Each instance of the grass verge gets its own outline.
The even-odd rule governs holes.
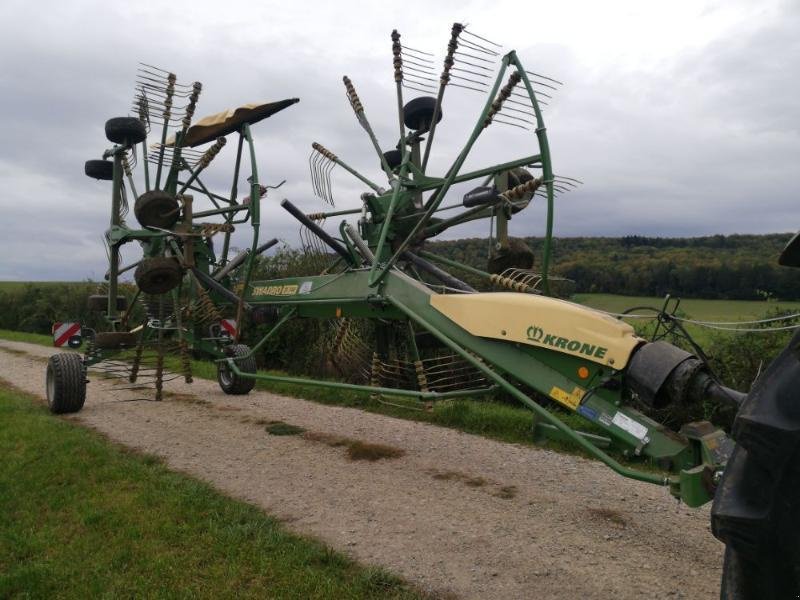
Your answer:
[[[278,522],[254,507],[221,495],[208,485],[166,469],[158,459],[133,453],[113,444],[96,433],[49,415],[42,403],[0,381],[0,516],[0,597],[234,597],[305,598],[419,598],[423,596],[407,584],[381,570],[363,567],[320,543],[288,534]]]

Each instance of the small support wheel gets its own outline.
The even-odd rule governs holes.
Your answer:
[[[255,379],[249,378],[239,377],[228,368],[227,363],[218,363],[218,380],[220,387],[226,394],[233,395],[244,395],[250,392],[253,388],[255,384]],[[239,359],[249,353],[250,349],[247,345],[241,344],[234,344],[225,349],[226,355],[234,359],[239,370],[248,373],[256,373],[257,369],[255,356]]]
[[[99,180],[104,180],[109,181],[113,180],[113,162],[106,160],[90,160],[85,162],[85,174],[89,177]]]
[[[141,195],[136,201],[134,207],[134,213],[139,223],[144,227],[155,227],[165,229],[171,228],[176,222],[179,216],[179,206],[178,202],[174,196],[166,192],[159,190],[152,190]]]
[[[86,369],[80,355],[76,353],[60,353],[49,357],[46,374],[46,389],[48,405],[50,412],[56,414],[72,413],[80,411],[84,404],[86,393]]]
[[[151,257],[143,259],[135,271],[134,278],[138,286],[144,293],[156,295],[167,293],[179,285],[183,276],[179,262],[173,258],[167,257]]]
[[[131,146],[146,140],[146,130],[144,125],[138,118],[130,117],[116,117],[108,120],[105,125],[105,131],[107,139],[116,144],[127,146]]]

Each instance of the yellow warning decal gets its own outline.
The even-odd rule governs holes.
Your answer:
[[[549,395],[553,399],[572,410],[576,410],[579,405],[585,391],[580,388],[576,387],[572,394],[556,386],[554,386],[550,391]]]

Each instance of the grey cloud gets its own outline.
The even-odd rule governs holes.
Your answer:
[[[489,4],[477,1],[453,11],[424,4],[427,22],[411,18],[412,7],[386,9],[371,5],[351,11],[347,5],[247,5],[247,12],[235,4],[225,10],[200,3],[171,3],[156,10],[143,5],[98,3],[54,3],[34,16],[29,5],[12,1],[0,7],[0,81],[3,91],[0,210],[6,235],[0,240],[0,279],[77,279],[102,276],[107,265],[100,237],[108,219],[108,186],[85,178],[82,161],[99,156],[106,145],[102,127],[106,118],[128,113],[138,60],[175,70],[181,82],[199,79],[205,84],[198,111],[200,116],[247,102],[298,96],[302,102],[255,126],[261,180],[287,183],[264,201],[262,237],[279,237],[296,244],[298,224],[276,205],[285,196],[307,211],[322,210],[323,204],[312,196],[307,167],[311,141],[320,141],[369,177],[380,178],[376,156],[346,102],[340,76],[347,74],[354,80],[384,149],[393,148],[398,136],[388,34],[394,25],[416,46],[440,52],[454,17],[483,22],[490,37],[502,38],[504,28]],[[584,179],[585,186],[557,199],[556,235],[693,235],[715,233],[784,231],[796,227],[798,186],[794,175],[800,143],[796,81],[800,57],[796,33],[800,12],[792,3],[769,4],[757,18],[744,19],[725,36],[689,50],[679,50],[656,66],[624,67],[609,63],[584,64],[567,43],[537,43],[535,34],[519,48],[520,57],[534,70],[557,76],[567,82],[545,113],[556,172]],[[433,172],[443,172],[459,152],[483,100],[477,96],[449,89],[432,164]],[[478,143],[465,168],[480,167],[537,151],[532,133],[493,125]],[[362,186],[339,169],[333,173],[338,208],[358,208]],[[512,221],[512,232],[521,236],[543,233],[544,205],[539,202]],[[228,187],[235,142],[234,138],[204,179],[208,185]],[[447,237],[486,236],[488,223],[473,223],[448,232]],[[248,245],[249,231],[238,231],[233,239],[238,246]],[[468,186],[459,186],[447,201],[455,202]]]

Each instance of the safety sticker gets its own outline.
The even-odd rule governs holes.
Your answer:
[[[74,322],[56,322],[52,327],[54,346],[59,347],[63,346],[68,343],[69,339],[74,336],[81,336],[81,324]]]
[[[617,412],[612,420],[613,424],[629,433],[637,439],[642,440],[646,437],[648,429],[643,425],[632,419],[626,415],[620,412]]]
[[[582,389],[580,395],[572,393],[572,394],[556,386],[554,386],[550,391],[549,395],[555,400],[565,406],[566,406],[574,411],[579,406],[582,395]],[[579,391],[579,388],[575,389]]]
[[[232,319],[222,319],[220,322],[220,326],[223,331],[229,336],[234,337],[237,335],[237,324],[236,320]]]

